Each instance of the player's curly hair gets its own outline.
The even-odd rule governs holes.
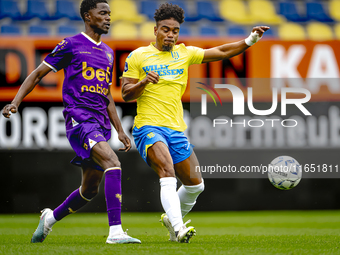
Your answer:
[[[96,8],[98,3],[106,3],[108,4],[107,0],[84,0],[81,2],[80,9],[80,14],[83,20],[85,21],[85,16],[84,16],[86,12],[89,12],[89,10],[94,9]]]
[[[154,18],[157,24],[160,21],[173,18],[174,19],[181,24],[184,22],[184,10],[180,7],[178,5],[174,5],[170,3],[163,3],[165,4],[161,4],[160,6],[155,12]]]

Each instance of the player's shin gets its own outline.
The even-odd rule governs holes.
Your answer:
[[[202,178],[202,182],[200,184],[191,186],[186,185],[182,185],[178,190],[177,193],[180,200],[182,217],[184,218],[184,217],[193,207],[196,203],[197,198],[202,191],[203,193],[204,187],[204,182]]]
[[[105,194],[110,230],[109,236],[117,235],[123,232],[121,225],[121,203],[122,199],[121,184],[121,168],[117,167],[112,167],[114,168],[109,168],[105,170]]]
[[[79,209],[89,202],[92,199],[88,199],[84,197],[81,193],[81,186],[80,188],[72,192],[61,205],[60,205],[53,211],[53,215],[55,219],[55,220],[59,221],[60,220],[66,216],[72,213],[74,213]]]
[[[176,191],[176,187],[177,181],[175,177],[166,177],[160,179],[161,192],[161,201],[163,208],[169,219],[175,231],[178,231],[183,224],[180,205],[180,201]]]

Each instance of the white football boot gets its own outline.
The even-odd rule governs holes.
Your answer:
[[[194,227],[190,226],[191,227],[186,227],[186,223],[187,224],[191,222],[191,220],[188,220],[184,225],[183,224],[177,234],[177,242],[184,243],[189,243],[190,239],[194,236],[196,235],[196,231]]]
[[[44,241],[47,236],[52,230],[53,229],[49,227],[46,221],[46,215],[51,212],[53,212],[51,209],[47,208],[46,208],[41,211],[42,215],[41,213],[39,224],[36,230],[33,234],[31,241],[31,243],[40,243]]]
[[[167,213],[163,213],[161,216],[160,223],[161,221],[162,225],[166,227],[169,233],[170,238],[169,241],[177,242],[177,239],[176,234],[172,225],[167,215],[165,214]]]
[[[140,244],[141,242],[140,240],[129,236],[128,234],[127,236],[127,229],[126,232],[121,233],[116,235],[110,236],[107,238],[106,243],[109,244],[123,244],[136,243]]]

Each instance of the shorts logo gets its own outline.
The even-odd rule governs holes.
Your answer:
[[[120,194],[116,194],[115,197],[118,198],[120,203],[122,203],[122,195]]]
[[[104,137],[102,134],[95,134],[94,137],[96,138],[100,137],[98,136]]]
[[[148,135],[147,133],[147,137],[150,139],[154,137],[156,135],[152,132],[151,131]]]
[[[83,146],[86,150],[88,150],[88,146],[85,142]]]

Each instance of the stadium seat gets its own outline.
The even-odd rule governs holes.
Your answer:
[[[201,19],[205,18],[211,21],[215,22],[219,22],[224,21],[224,19],[220,17],[216,10],[215,12],[214,5],[214,3],[209,1],[201,1],[197,2],[197,14]]]
[[[322,22],[333,22],[334,20],[328,15],[323,7],[323,4],[318,2],[309,2],[306,4],[307,16],[308,18],[312,20],[316,20]],[[338,12],[340,11],[338,10],[337,10]]]
[[[281,24],[284,20],[284,18],[278,15],[277,14],[274,6],[273,3],[267,0],[253,0],[249,2],[249,5],[250,13],[254,20],[258,22],[263,22],[268,25],[276,25]]]
[[[182,24],[180,27],[180,36],[191,36],[192,34],[192,29],[190,28],[191,27],[185,24]]]
[[[21,20],[22,18],[22,16],[19,10],[17,1],[9,0],[1,0],[0,3],[0,19],[2,19],[8,17],[13,19],[14,20]]]
[[[306,34],[304,29],[301,25],[294,23],[283,23],[278,29],[278,34],[280,39],[285,40],[305,40],[306,38]]]
[[[140,37],[143,39],[147,40],[151,40],[155,41],[154,29],[155,23],[156,22],[146,22],[142,24],[141,23],[140,30]]]
[[[155,10],[159,7],[159,3],[156,1],[143,1],[139,4],[141,4],[141,13],[148,17],[149,20],[154,20],[154,16]]]
[[[34,25],[30,27],[29,28],[29,35],[49,35],[49,27],[42,25]]]
[[[254,24],[254,21],[255,22],[247,9],[245,4],[243,1],[235,0],[223,0],[220,2],[219,11],[220,9],[220,14],[224,19],[229,20],[235,23],[247,25],[250,24]]]
[[[339,23],[335,25],[334,28],[335,36],[337,40],[340,40],[340,23]]]
[[[199,34],[202,36],[207,37],[214,37],[219,36],[219,32],[218,29],[212,26],[201,26],[199,30]]]
[[[138,31],[135,24],[130,22],[121,21],[119,22],[114,23],[111,29],[111,37],[114,39],[121,39],[119,40],[128,39],[137,39],[138,37]]]
[[[326,24],[321,23],[317,22],[311,22],[313,23],[309,23],[306,27],[309,39],[317,41],[333,40],[333,33],[331,27]]]
[[[67,19],[78,21],[82,20],[79,13],[75,10],[74,2],[73,1],[63,0],[59,0],[57,1],[56,2],[56,12],[53,18],[56,19],[65,18],[69,18]]]
[[[334,19],[338,21],[340,21],[340,1],[338,0],[331,0],[329,3],[329,8],[330,16]]]
[[[195,12],[193,12],[189,11],[189,9],[187,5],[186,1],[170,1],[168,2],[179,6],[184,10],[185,16],[185,21],[191,22],[198,21],[200,18],[197,14],[196,10]]]
[[[228,27],[227,31],[227,35],[230,36],[240,37],[244,37],[248,35],[248,31],[246,31],[246,29],[242,26],[232,26]]]
[[[135,2],[130,0],[113,0],[111,1],[110,2],[111,14],[111,18],[112,22],[121,20],[123,21],[127,21],[136,23],[140,23],[144,22],[147,18],[143,15],[138,13],[138,10]]]
[[[297,9],[296,3],[292,1],[288,2],[281,2],[280,5],[280,11],[279,13],[285,17],[288,21],[297,22],[305,22],[309,20],[307,16],[305,15],[300,15]]]
[[[23,15],[24,17],[24,19],[29,20],[33,18],[38,18],[42,20],[51,20],[52,18],[48,12],[45,3],[45,1],[39,0],[28,0],[27,3],[27,10],[25,14]]]
[[[74,35],[78,33],[79,33],[78,28],[72,25],[62,25],[58,27],[57,33],[60,35]]]
[[[5,25],[1,26],[1,34],[4,35],[21,35],[21,31],[20,26],[12,24],[7,24],[9,25]]]

